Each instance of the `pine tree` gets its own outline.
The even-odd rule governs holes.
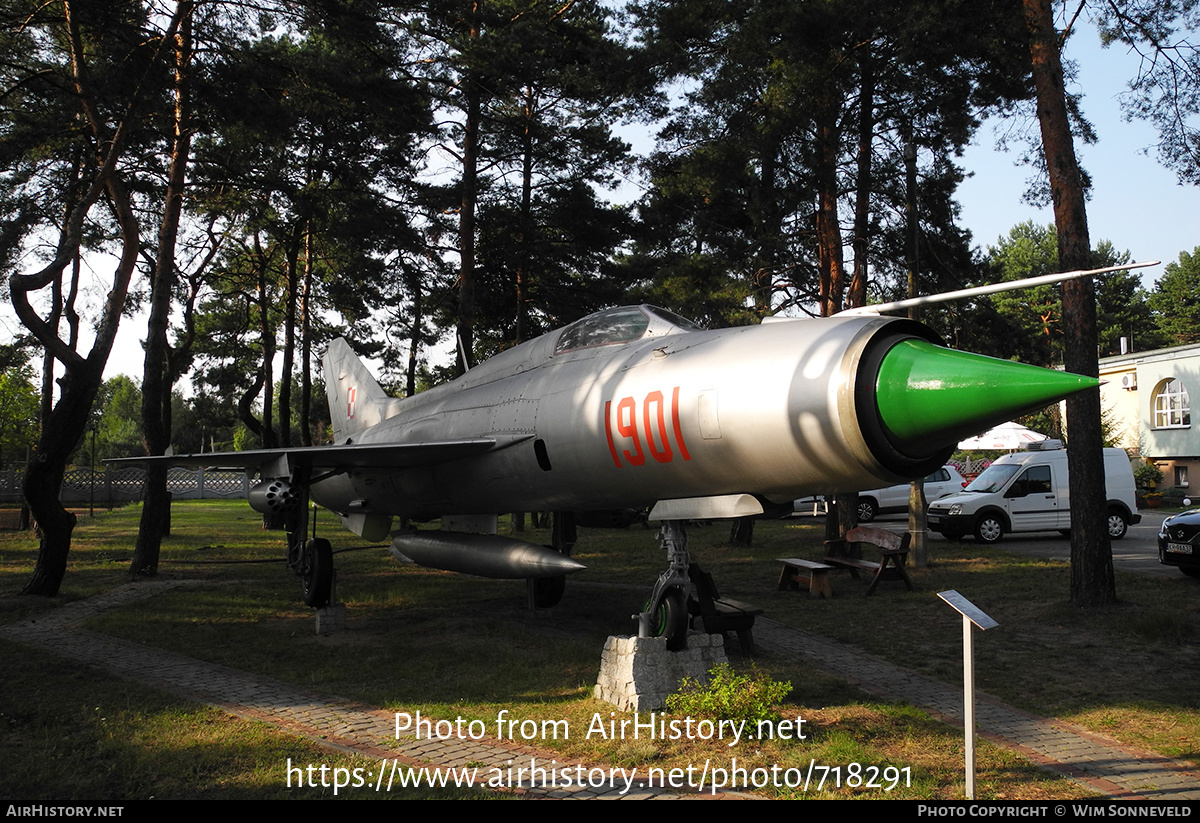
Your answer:
[[[1064,271],[1088,269],[1091,251],[1086,215],[1084,177],[1075,156],[1061,57],[1061,37],[1055,26],[1050,0],[1023,0],[1041,135],[1057,229],[1058,262]],[[1093,608],[1111,605],[1116,599],[1110,540],[1106,528],[1101,414],[1099,389],[1073,395],[1067,401],[1071,511],[1071,602],[1080,607]],[[1062,292],[1065,333],[1064,364],[1067,371],[1094,377],[1098,375],[1095,289],[1091,279],[1064,282]]]
[[[8,2],[2,16],[11,23],[2,42],[5,97],[2,111],[6,140],[5,184],[7,209],[19,218],[5,233],[5,256],[11,259],[29,236],[39,232],[51,238],[52,248],[39,271],[12,274],[8,287],[18,317],[64,370],[59,398],[44,416],[37,452],[26,474],[24,493],[42,532],[36,571],[23,591],[54,596],[61,585],[75,519],[57,500],[67,461],[84,431],[125,305],[126,297],[141,250],[140,223],[133,192],[139,171],[146,113],[160,88],[158,83],[188,4],[176,4],[170,16],[151,15],[139,2],[92,4],[64,0],[62,4],[44,5]],[[118,258],[94,331],[92,347],[86,354],[79,350],[78,306],[80,259],[86,249],[100,245],[110,237]],[[45,316],[33,305],[36,294],[51,291],[50,310]],[[61,318],[69,320],[65,337],[58,326]]]
[[[1151,308],[1155,311],[1159,328],[1171,338],[1173,344],[1188,344],[1200,342],[1200,245],[1189,252],[1181,251],[1177,260],[1167,264],[1149,299]]]

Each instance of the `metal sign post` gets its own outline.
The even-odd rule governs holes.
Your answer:
[[[974,665],[972,624],[985,631],[1000,625],[954,589],[938,593],[939,597],[962,615],[963,623],[964,724],[965,750],[966,799],[973,800],[975,792],[975,753],[974,748],[975,726]]]

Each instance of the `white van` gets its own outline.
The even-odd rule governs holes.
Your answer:
[[[1057,439],[1029,445],[1028,450],[1001,456],[962,492],[930,502],[928,509],[928,527],[952,539],[972,533],[979,543],[996,543],[1008,532],[1069,531],[1070,523],[1067,454]],[[1129,526],[1141,521],[1136,509],[1134,480],[1128,456],[1122,449],[1106,448],[1104,454],[1109,535],[1113,539],[1123,538]]]

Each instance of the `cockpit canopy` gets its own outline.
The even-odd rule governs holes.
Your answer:
[[[560,334],[555,347],[555,354],[586,348],[629,342],[644,338],[650,338],[701,330],[700,325],[660,307],[644,304],[639,306],[626,306],[601,311],[583,318],[564,328]]]

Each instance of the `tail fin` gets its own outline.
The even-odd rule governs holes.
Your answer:
[[[387,395],[370,372],[344,339],[338,338],[331,343],[323,358],[323,370],[330,409],[335,443],[341,443],[361,430],[377,424],[395,413],[400,400]]]

